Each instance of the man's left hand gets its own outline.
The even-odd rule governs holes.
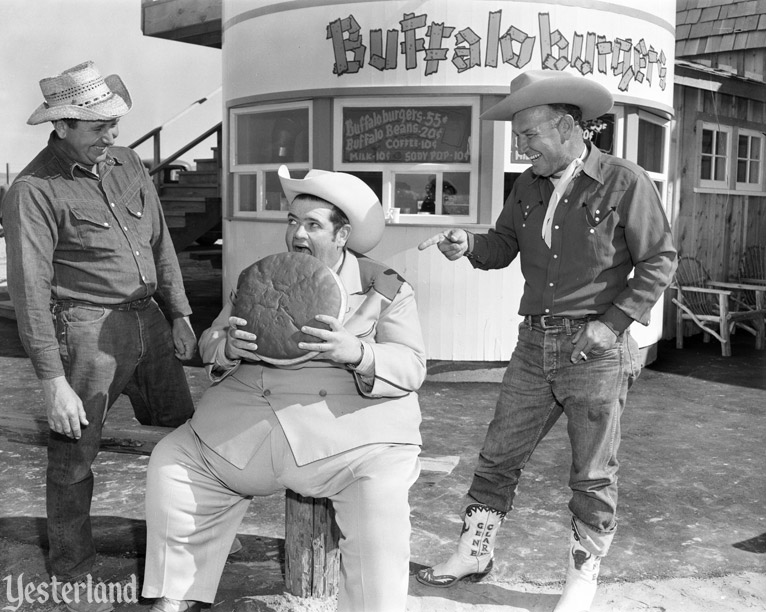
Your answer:
[[[175,351],[175,356],[179,359],[185,361],[190,359],[194,356],[197,346],[197,340],[188,316],[174,319],[172,325],[172,334]]]
[[[570,357],[571,363],[577,363],[580,361],[587,360],[591,351],[602,352],[614,346],[617,341],[617,337],[613,331],[606,325],[599,320],[589,321],[589,322],[577,331],[572,341],[574,348]]]
[[[303,350],[315,352],[319,352],[321,358],[329,359],[338,363],[352,363],[357,364],[361,361],[362,351],[361,342],[357,337],[346,330],[337,318],[326,315],[316,315],[317,320],[330,326],[330,330],[316,328],[305,326],[301,328],[302,332],[318,338],[323,342],[299,342],[298,347]]]

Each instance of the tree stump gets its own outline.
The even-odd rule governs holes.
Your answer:
[[[338,590],[338,581],[340,569],[340,554],[338,543],[341,533],[335,521],[332,503],[329,499],[304,497],[290,490],[286,490],[285,530],[285,577],[286,589],[290,594],[301,597],[336,597]]]

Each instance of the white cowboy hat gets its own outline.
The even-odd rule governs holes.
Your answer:
[[[103,79],[92,61],[86,61],[55,76],[42,79],[39,84],[46,102],[37,108],[26,122],[31,125],[63,119],[74,119],[90,121],[98,121],[111,120],[125,115],[130,109],[132,105],[130,94],[119,76],[112,74]]]
[[[482,120],[510,121],[517,112],[532,107],[550,104],[570,104],[580,108],[583,120],[594,119],[606,113],[613,107],[613,96],[604,86],[590,79],[569,73],[552,70],[529,70],[514,78],[510,84],[510,95],[481,115]]]
[[[348,218],[352,229],[347,244],[348,248],[361,254],[368,252],[378,244],[381,239],[385,226],[385,221],[382,205],[370,187],[356,176],[341,172],[333,172],[315,169],[310,170],[303,179],[290,178],[289,169],[283,164],[277,171],[284,192],[290,204],[299,194],[309,194],[323,199],[338,207]]]

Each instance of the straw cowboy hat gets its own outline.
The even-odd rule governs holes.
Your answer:
[[[130,109],[132,105],[130,94],[119,76],[113,74],[103,79],[92,61],[86,61],[55,76],[42,79],[40,85],[45,101],[34,112],[26,122],[31,125],[63,119],[74,119],[90,121],[98,121],[111,120],[125,115]]]
[[[311,169],[303,179],[290,178],[288,167],[283,165],[277,170],[284,193],[291,204],[299,194],[309,194],[323,199],[337,206],[348,218],[352,229],[347,244],[348,248],[361,254],[368,252],[380,242],[385,226],[385,221],[382,206],[376,195],[366,183],[351,174]]]
[[[510,86],[510,95],[481,115],[482,120],[510,121],[515,114],[524,109],[547,104],[569,104],[581,108],[583,120],[594,119],[609,111],[613,104],[613,98],[610,92],[602,85],[584,77],[574,75],[570,73],[551,70],[529,70],[512,79]]]

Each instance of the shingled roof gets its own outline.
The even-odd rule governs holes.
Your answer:
[[[736,50],[759,49],[766,47],[766,0],[677,0],[676,27],[676,58],[687,58]]]

